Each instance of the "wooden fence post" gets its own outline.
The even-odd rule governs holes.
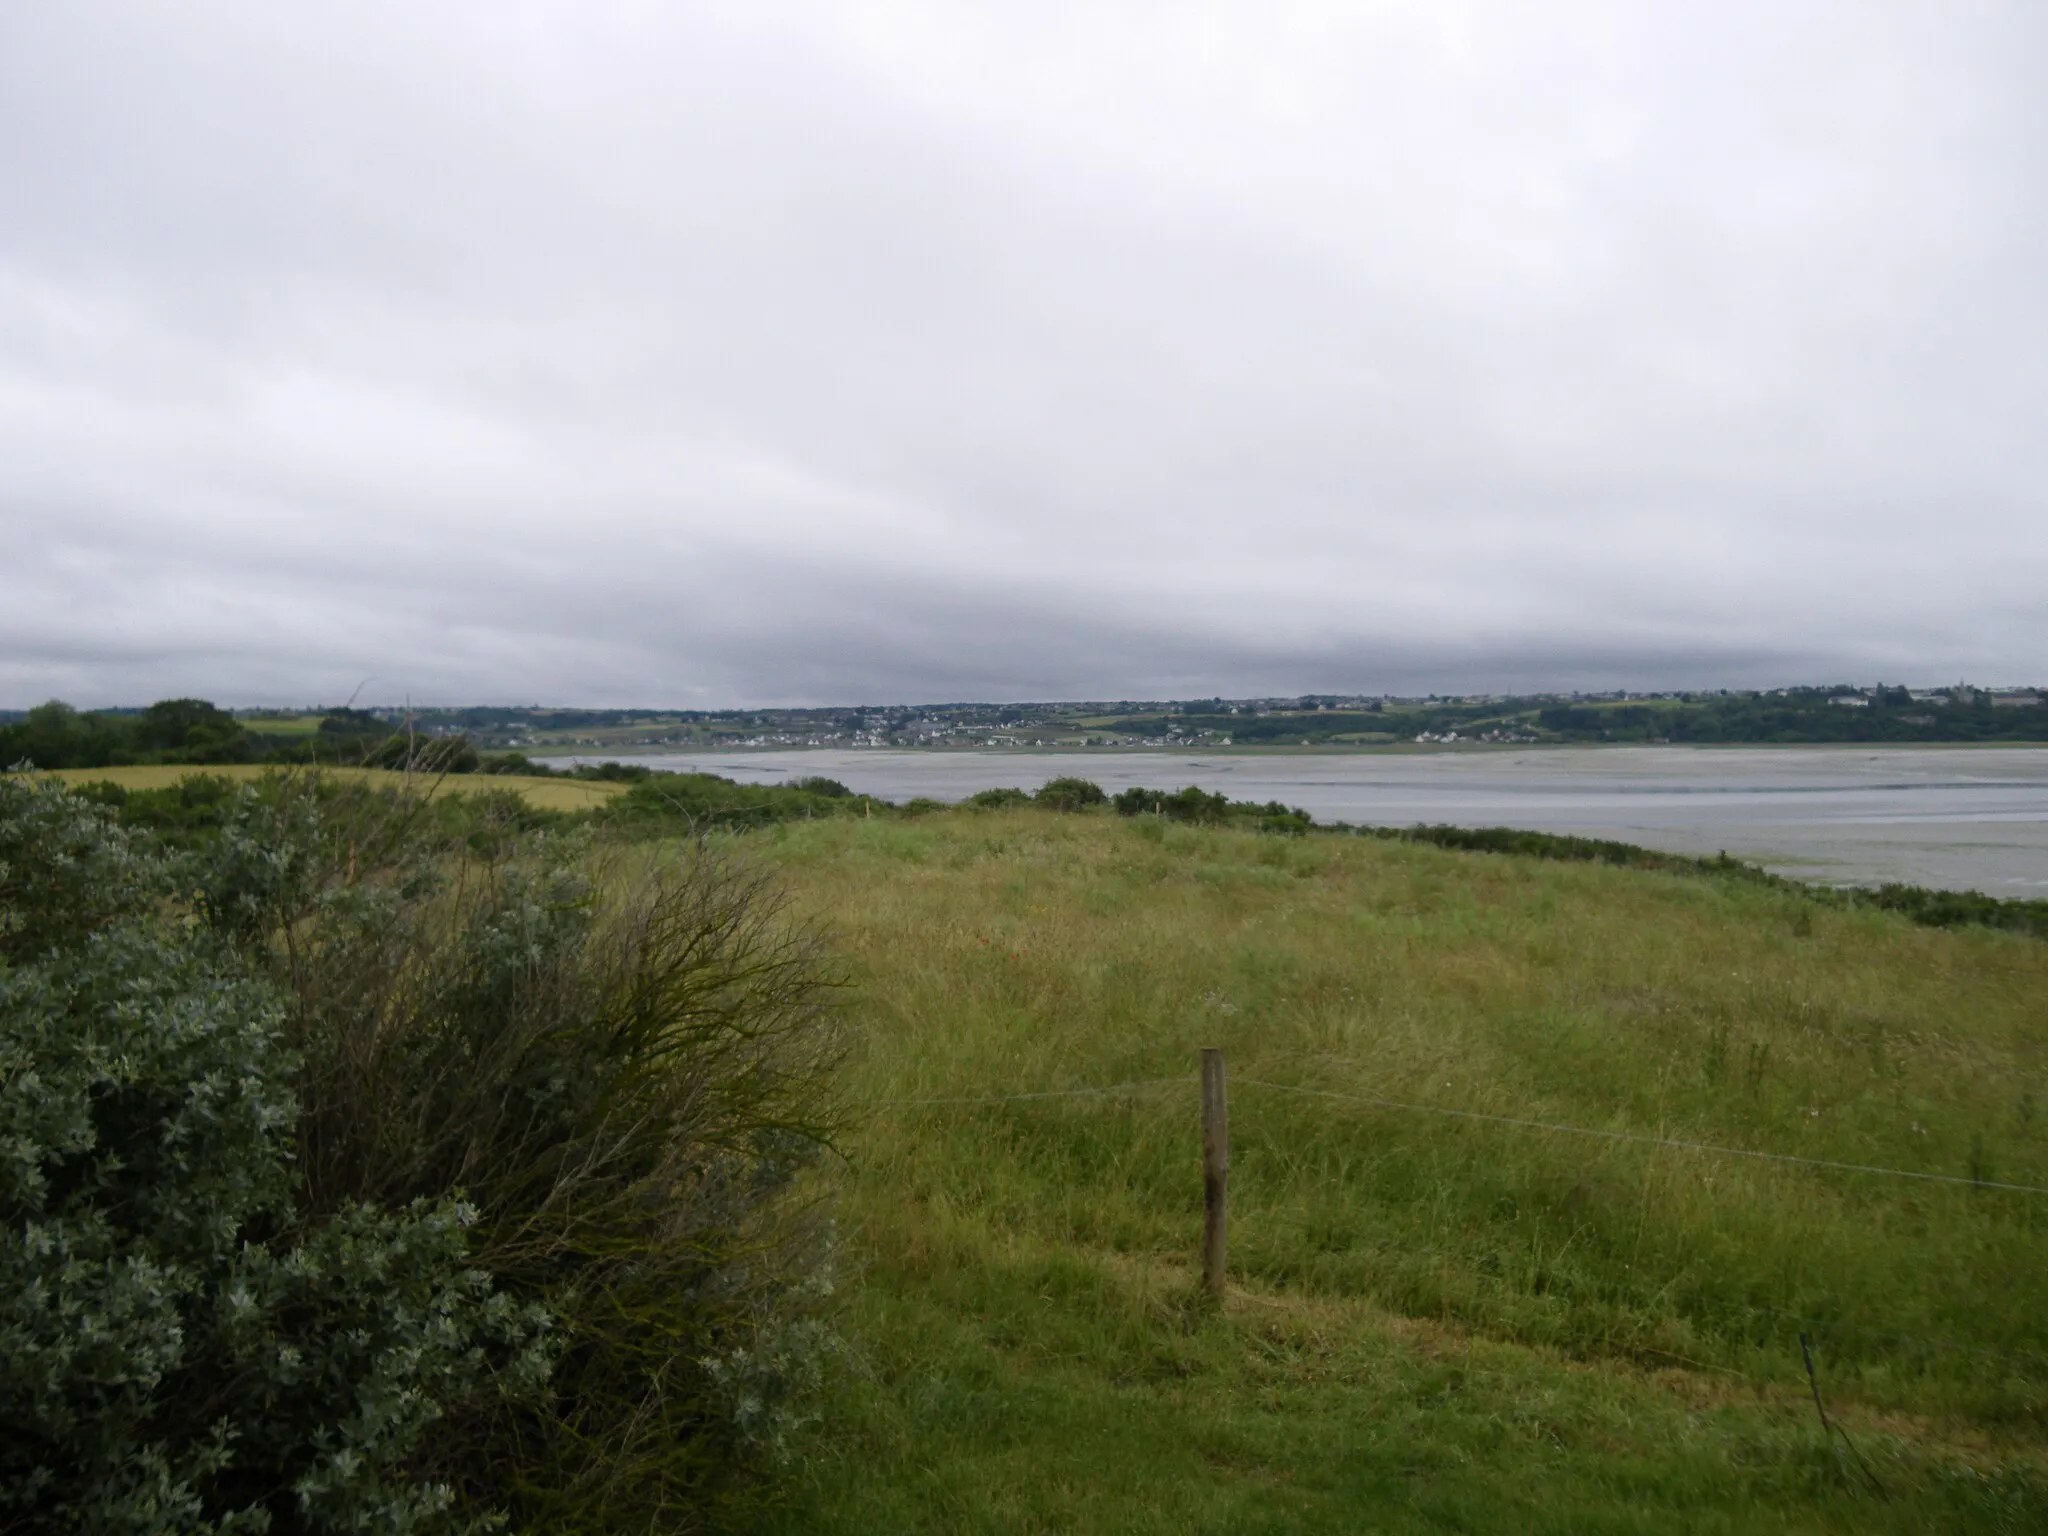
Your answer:
[[[1201,1049],[1201,1089],[1204,1196],[1203,1279],[1210,1296],[1221,1300],[1226,1286],[1228,1136],[1227,1097],[1224,1054],[1221,1048]]]

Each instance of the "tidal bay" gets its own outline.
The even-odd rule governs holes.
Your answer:
[[[1170,790],[1190,783],[1239,799],[1299,805],[1320,820],[1383,825],[1444,822],[1468,826],[1499,825],[1618,839],[1671,851],[1738,855],[1790,875],[1840,885],[1901,881],[2012,897],[2048,895],[2048,748],[1699,748],[1648,746],[1425,753],[1069,753],[855,750],[764,750],[660,754],[633,759],[652,767],[713,773],[748,782],[783,782],[818,774],[882,798],[956,801],[982,789],[1010,784],[1028,791],[1063,773],[1091,778],[1111,792],[1138,784]]]

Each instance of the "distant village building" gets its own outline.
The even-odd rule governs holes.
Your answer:
[[[1832,705],[1846,707],[1868,707],[1870,701],[1867,697],[1859,695],[1842,695],[1831,697],[1828,702]]]

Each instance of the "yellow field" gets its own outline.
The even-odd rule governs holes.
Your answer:
[[[626,788],[619,783],[557,779],[534,775],[449,775],[437,781],[416,774],[414,783],[435,792],[469,793],[493,790],[514,790],[539,810],[572,811],[592,808]],[[250,780],[275,769],[265,765],[228,765],[209,767],[182,765],[150,765],[62,770],[52,775],[68,783],[113,782],[130,789],[162,789],[194,775],[205,774]],[[394,786],[401,784],[405,775],[387,770],[323,767],[321,773]]]

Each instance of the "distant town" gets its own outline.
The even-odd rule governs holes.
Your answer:
[[[2048,741],[2048,691],[2038,687],[1982,688],[1964,684],[1931,689],[1881,685],[1704,691],[1378,696],[1324,694],[1238,699],[925,704],[697,711],[528,707],[392,708],[354,712],[432,736],[466,736],[478,749],[542,754],[637,753],[698,749],[809,748],[1144,750],[1150,749],[1475,747],[1577,742],[1714,743]],[[258,733],[334,729],[335,711],[236,711]]]
[[[0,763],[60,767],[133,762],[384,761],[423,741],[516,763],[564,757],[600,759],[673,752],[806,748],[949,750],[1469,750],[1548,744],[2048,743],[2048,689],[1957,685],[1932,689],[1888,685],[1699,691],[1405,696],[1317,695],[1240,699],[886,705],[698,711],[512,706],[224,709],[198,699],[163,700],[143,708],[78,711],[57,700],[29,710],[0,711]]]

